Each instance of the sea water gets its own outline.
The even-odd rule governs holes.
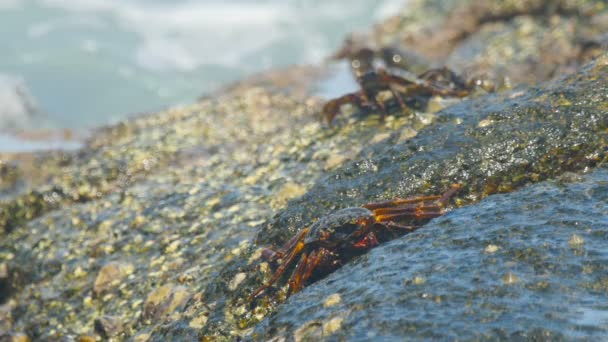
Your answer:
[[[0,80],[9,91],[8,96],[0,94],[0,107],[11,101],[22,101],[21,96],[36,109],[37,117],[14,121],[20,111],[12,112],[13,125],[20,129],[72,128],[77,129],[93,127],[118,121],[129,115],[159,110],[167,107],[191,102],[200,96],[251,73],[294,64],[318,63],[338,48],[348,32],[368,30],[374,22],[397,12],[405,0],[220,0],[0,0]],[[0,130],[3,126],[3,115],[0,110]]]

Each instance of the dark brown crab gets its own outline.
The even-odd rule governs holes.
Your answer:
[[[344,46],[330,58],[334,60],[347,59],[350,63],[351,69],[360,87],[359,91],[347,94],[327,102],[322,110],[322,114],[328,123],[331,123],[344,104],[351,104],[365,111],[375,110],[384,116],[387,112],[387,104],[396,103],[401,109],[405,109],[407,105],[426,102],[431,96],[458,97],[468,96],[471,91],[476,88],[477,80],[466,81],[461,77],[446,67],[438,68],[430,68],[429,62],[423,57],[412,51],[402,50],[396,47],[385,47],[375,50],[361,45],[355,38],[351,37],[345,41]],[[389,101],[380,99],[379,95],[384,92],[390,92],[393,100]],[[381,65],[387,69],[377,68]]]
[[[470,88],[460,77],[450,70],[444,67],[427,71],[417,76],[413,81],[400,76],[392,74],[383,69],[363,71],[357,71],[357,81],[360,87],[359,91],[347,94],[327,102],[322,109],[322,114],[329,124],[331,123],[344,104],[352,104],[362,109],[378,110],[382,115],[386,115],[386,105],[378,96],[381,92],[390,91],[402,109],[406,108],[407,99],[418,97],[423,97],[427,98],[436,95],[454,97],[463,97],[469,94]]]
[[[255,290],[248,298],[249,302],[274,284],[294,262],[299,255],[299,260],[288,282],[289,286],[289,293],[299,292],[307,282],[316,280],[332,272],[353,257],[362,254],[381,243],[417,229],[423,221],[443,215],[448,201],[461,186],[455,183],[443,195],[421,196],[367,204],[361,207],[353,207],[340,210],[322,218],[311,226],[302,230],[276,251],[267,248],[263,252],[263,256],[271,262],[281,262],[269,281]]]

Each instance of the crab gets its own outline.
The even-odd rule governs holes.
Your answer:
[[[443,215],[448,201],[460,188],[460,184],[453,184],[443,195],[420,196],[367,204],[360,207],[353,207],[342,209],[323,217],[309,227],[303,229],[276,251],[269,248],[263,249],[262,256],[270,262],[279,264],[270,280],[252,292],[248,298],[249,302],[277,282],[286,271],[299,259],[288,281],[288,294],[293,294],[301,290],[306,283],[319,279],[332,272],[351,259],[384,242],[418,229],[425,221]]]
[[[469,94],[469,86],[453,72],[446,67],[429,70],[419,75],[413,80],[407,79],[398,75],[390,73],[382,68],[363,71],[357,71],[356,79],[361,89],[357,92],[349,93],[327,102],[322,109],[322,115],[330,125],[344,104],[352,104],[362,109],[378,110],[384,118],[387,112],[386,103],[379,99],[380,92],[389,91],[397,101],[400,108],[405,109],[407,100],[417,97],[428,97],[436,95],[454,97],[463,97]]]
[[[355,42],[351,39],[347,39],[343,47],[330,57],[333,60],[340,60],[344,59],[349,61],[350,65],[354,72],[361,70],[370,70],[377,64],[382,64],[387,68],[394,71],[401,71],[418,73],[431,68],[430,62],[423,56],[412,50],[403,50],[396,46],[387,46],[377,49],[373,49]]]

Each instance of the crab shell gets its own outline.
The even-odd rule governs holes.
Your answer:
[[[326,247],[335,246],[348,239],[363,226],[375,223],[375,217],[372,211],[361,207],[350,207],[338,211],[323,217],[312,225],[304,241],[304,245],[310,245],[317,244]]]

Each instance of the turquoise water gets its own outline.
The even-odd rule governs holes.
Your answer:
[[[375,22],[395,12],[404,0],[355,0],[347,2],[336,0],[211,1],[75,0],[0,0],[0,12],[2,53],[0,57],[0,75],[19,80],[40,113],[38,119],[26,121],[19,128],[75,128],[92,127],[117,121],[131,114],[158,110],[166,107],[190,102],[201,95],[249,74],[271,68],[295,64],[320,62],[339,45],[348,32],[366,30]],[[0,112],[0,128],[3,119]]]

